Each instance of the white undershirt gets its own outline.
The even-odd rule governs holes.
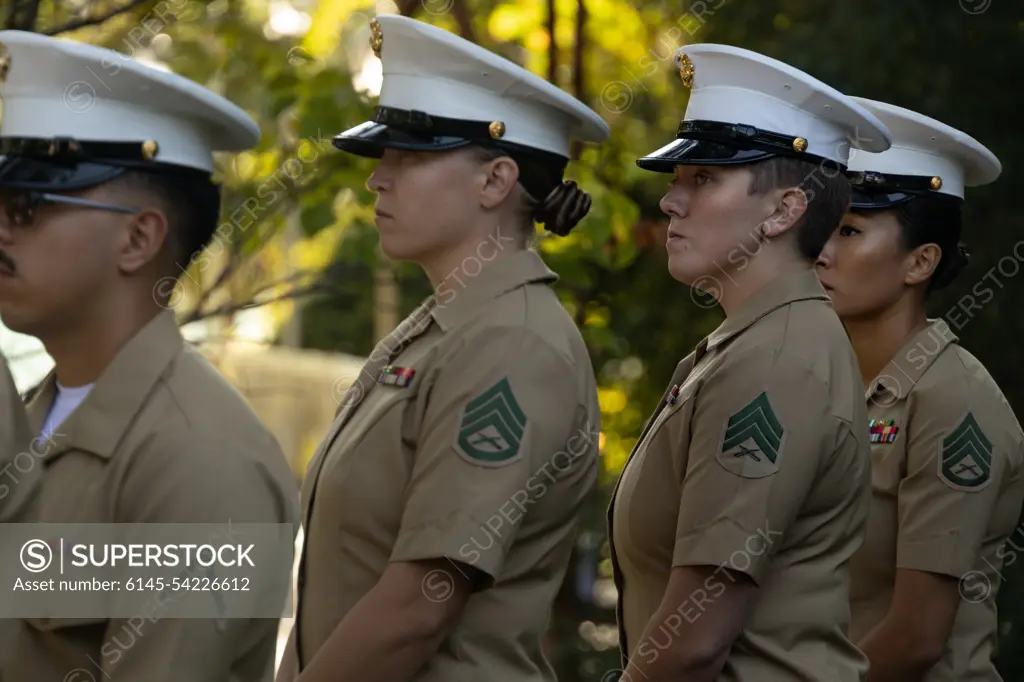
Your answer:
[[[85,399],[95,384],[89,384],[84,386],[68,388],[56,381],[57,393],[56,398],[45,421],[41,435],[42,439],[48,438]]]

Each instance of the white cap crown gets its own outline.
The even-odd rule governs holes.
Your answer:
[[[0,52],[8,62],[6,78],[0,82],[0,97],[3,101],[0,138],[40,138],[69,137],[82,141],[137,143],[155,142],[153,162],[213,171],[213,151],[240,151],[257,145],[260,135],[259,127],[242,109],[206,88],[186,78],[146,65],[115,51],[65,39],[18,31],[0,31]]]
[[[691,91],[684,118],[747,125],[763,130],[803,139],[799,151],[846,165],[852,149],[882,151],[888,148],[891,138],[886,126],[871,113],[840,92],[817,79],[787,64],[752,51],[732,46],[715,44],[696,44],[682,47],[676,53],[677,62],[685,72],[683,81],[691,81]]]
[[[494,123],[502,141],[569,157],[571,141],[602,143],[609,135],[609,126],[597,113],[556,86],[510,61],[447,31],[423,22],[397,15],[378,16],[379,34],[376,45],[382,62],[383,80],[378,106],[421,112],[443,118]]]
[[[995,181],[1001,173],[1001,164],[994,154],[971,136],[941,122],[916,112],[890,104],[858,97],[853,97],[857,103],[870,111],[886,124],[894,136],[891,148],[880,153],[856,153],[851,159],[848,170],[884,174],[927,177],[933,180],[932,189],[939,193],[963,199],[965,187],[983,185]]]

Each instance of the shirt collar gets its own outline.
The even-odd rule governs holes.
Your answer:
[[[750,297],[734,314],[729,316],[716,330],[709,335],[707,348],[711,350],[747,329],[760,319],[775,310],[791,303],[802,300],[822,300],[830,303],[830,299],[818,280],[814,270],[809,268],[795,273],[781,275]]]
[[[866,391],[866,399],[871,400],[882,391],[889,392],[892,401],[907,397],[927,370],[944,350],[951,344],[958,343],[958,339],[943,319],[929,319],[926,327],[909,340],[882,370]]]
[[[151,320],[125,344],[99,378],[88,395],[73,413],[57,428],[43,449],[49,457],[69,449],[84,450],[105,458],[109,458],[129,425],[141,408],[143,402],[167,367],[180,353],[185,345],[172,311],[165,310]],[[56,375],[54,369],[46,378],[27,406],[34,434],[39,434],[56,395]]]
[[[454,272],[439,285],[432,299],[428,299],[431,303],[430,312],[442,331],[447,331],[466,322],[493,300],[507,292],[534,282],[554,283],[558,279],[535,251],[527,249],[496,259],[489,263],[478,261],[481,267],[474,275],[466,266]]]

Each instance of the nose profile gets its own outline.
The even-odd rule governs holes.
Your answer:
[[[381,167],[382,164],[378,162],[376,167],[367,179],[366,184],[367,189],[375,193],[379,193],[381,190],[383,185]]]
[[[832,266],[833,262],[831,250],[831,239],[822,250],[815,262],[816,269],[828,269]]]
[[[686,214],[686,209],[687,199],[685,195],[685,190],[677,186],[671,186],[659,202],[659,207],[663,213],[670,217],[683,218]]]
[[[372,172],[366,181],[366,187],[372,192],[377,193],[389,188],[393,179],[395,162],[394,155],[391,150],[385,150],[384,154],[377,162]]]

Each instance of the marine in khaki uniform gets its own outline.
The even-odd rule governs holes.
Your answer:
[[[886,149],[889,133],[873,116],[841,94],[794,68],[752,52],[728,46],[706,44],[683,47],[676,55],[690,98],[676,140],[637,162],[643,169],[675,174],[660,207],[669,217],[669,271],[675,279],[713,295],[727,319],[679,364],[660,403],[630,455],[613,496],[609,520],[625,681],[852,682],[862,680],[867,662],[849,638],[849,562],[863,541],[868,502],[869,468],[866,417],[854,354],[841,324],[815,275],[813,263],[849,205],[850,185],[841,173],[851,148]]]
[[[849,331],[859,359],[868,411],[872,456],[872,501],[867,541],[853,563],[851,634],[871,659],[870,682],[1000,681],[991,659],[997,640],[996,600],[1001,582],[1005,542],[1014,530],[1024,501],[1024,434],[1006,399],[984,366],[962,346],[946,321],[926,319],[926,295],[950,284],[969,260],[960,240],[964,188],[996,181],[1001,171],[999,160],[976,140],[934,119],[885,103],[859,99],[891,128],[895,139],[889,152],[859,155],[849,167],[855,186],[853,208],[822,253],[818,271]]]
[[[589,209],[590,197],[562,179],[571,139],[600,142],[608,128],[598,115],[544,80],[446,31],[404,17],[381,16],[372,41],[382,60],[384,78],[376,119],[338,135],[334,144],[343,151],[380,159],[367,184],[377,195],[377,225],[384,254],[422,266],[436,292],[377,346],[344,398],[333,426],[315,454],[303,483],[304,551],[299,570],[298,613],[278,679],[323,682],[352,679],[366,682],[553,681],[556,676],[541,650],[551,606],[567,570],[580,508],[596,481],[600,423],[594,373],[582,337],[551,287],[556,278],[528,243],[538,221],[557,236],[567,234]]]
[[[14,491],[15,506],[0,507],[7,521],[26,523],[297,523],[297,489],[278,445],[239,395],[197,352],[186,346],[167,303],[176,278],[212,237],[220,205],[219,189],[211,182],[212,150],[241,150],[258,142],[258,128],[240,109],[191,81],[134,62],[109,50],[29,33],[0,31],[8,72],[0,88],[4,108],[0,130],[0,315],[7,327],[40,338],[56,366],[28,401],[29,422],[37,443]],[[4,623],[0,677],[5,682],[52,682],[263,681],[273,679],[278,619],[115,619],[100,613],[84,618],[29,618]],[[86,109],[66,106],[68,85],[116,61],[120,68]]]

